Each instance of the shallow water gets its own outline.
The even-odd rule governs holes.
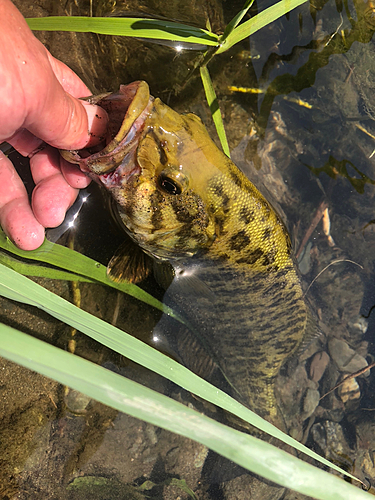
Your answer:
[[[375,478],[372,452],[375,440],[372,421],[374,377],[361,375],[345,389],[338,389],[317,401],[345,376],[358,370],[363,359],[372,362],[374,351],[374,271],[373,267],[375,171],[374,77],[372,8],[370,3],[328,1],[305,4],[211,62],[210,69],[226,124],[232,158],[283,212],[303,269],[303,285],[320,320],[322,335],[286,365],[279,377],[278,393],[289,418],[289,426],[293,435],[341,466],[362,477]],[[107,498],[144,498],[144,494],[132,486],[152,480],[152,497],[163,499],[189,498],[179,485],[167,483],[172,478],[183,478],[200,499],[228,499],[255,498],[307,498],[266,485],[247,475],[240,475],[207,490],[207,478],[224,480],[218,473],[208,473],[204,447],[116,412],[96,403],[86,401],[73,392],[67,397],[61,387],[4,361],[2,375],[2,396],[3,442],[7,443],[1,482],[3,498]],[[53,54],[70,64],[94,91],[117,89],[118,83],[145,78],[153,91],[180,111],[193,111],[200,115],[215,136],[198,79],[176,94],[186,76],[185,68],[193,63],[196,54],[176,55],[172,49],[141,42],[125,42],[128,66],[117,56],[107,65],[108,51],[118,52],[122,45],[103,37],[63,34],[40,35]],[[134,300],[97,287],[82,286],[82,306],[147,341],[158,314]],[[97,189],[93,187],[89,206],[81,211],[75,243],[78,248],[106,264],[122,237],[105,212]],[[201,404],[175,387],[80,338],[77,351],[99,363],[202,409]],[[3,301],[3,318],[64,347],[70,334],[67,328],[34,311]],[[17,4],[26,15],[41,15],[51,8],[48,3],[37,5]],[[86,11],[89,5],[53,4],[53,13]],[[236,13],[225,5],[216,22],[217,27]],[[65,297],[71,296],[67,284],[48,284]],[[328,224],[328,208],[331,239],[324,233],[322,219]],[[150,292],[159,292],[151,279],[144,285]],[[318,223],[307,240],[305,236],[314,219]],[[176,66],[168,83],[163,77]],[[270,4],[258,3],[259,11]],[[63,408],[65,401],[74,413]],[[135,57],[142,47],[142,57]],[[204,409],[212,416],[214,409]],[[349,364],[356,357],[358,364]],[[261,93],[250,92],[256,87]]]

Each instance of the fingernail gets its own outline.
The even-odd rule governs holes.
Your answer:
[[[89,139],[88,144],[96,144],[102,141],[105,136],[106,131],[108,122],[108,116],[106,111],[102,108],[98,106],[87,103],[83,101],[83,104],[86,110],[88,118],[88,132],[90,136],[90,141]]]

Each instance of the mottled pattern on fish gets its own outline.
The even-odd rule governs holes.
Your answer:
[[[274,396],[274,380],[286,358],[295,351],[305,332],[307,321],[307,309],[291,253],[289,237],[283,224],[269,204],[247,179],[236,168],[230,176],[219,176],[211,181],[207,190],[211,211],[215,216],[216,239],[205,251],[176,263],[176,275],[166,294],[165,301],[173,306],[178,305],[181,313],[186,315],[193,328],[204,341],[206,348],[219,365],[240,399],[251,408],[263,416],[273,419],[277,412]],[[185,362],[190,357],[177,341],[178,352]],[[187,363],[204,375],[204,368],[196,369],[194,358]],[[197,284],[197,279],[206,286],[206,290]],[[182,244],[187,234],[181,232]]]
[[[263,416],[276,417],[276,407],[273,390],[275,378],[285,360],[297,347],[304,333],[307,319],[305,306],[293,266],[286,266],[274,274],[266,276],[262,274],[241,269],[234,270],[227,262],[213,260],[207,255],[204,259],[193,258],[192,265],[197,266],[196,275],[207,287],[207,292],[197,289],[194,282],[189,283],[189,276],[185,281],[184,274],[176,277],[167,291],[166,302],[172,306],[178,304],[179,310],[185,314],[194,330],[198,332],[198,339],[203,338],[205,346],[211,357],[218,363],[229,382],[235,390],[234,394],[252,409]],[[186,360],[190,357],[189,362],[200,374],[205,375],[205,367],[197,368],[198,360],[185,352],[182,345],[176,342],[181,359]],[[186,264],[187,273],[191,270]],[[207,367],[208,374],[211,367]]]
[[[218,365],[232,387],[234,394],[252,409],[271,419],[275,417],[274,381],[283,363],[298,347],[306,331],[308,312],[291,252],[290,240],[285,227],[278,215],[258,190],[226,156],[213,143],[201,121],[194,114],[180,115],[158,100],[150,97],[144,83],[121,88],[125,95],[128,87],[136,94],[136,101],[145,103],[142,111],[137,108],[132,129],[128,126],[132,105],[127,112],[127,129],[131,139],[126,139],[126,152],[116,168],[100,171],[96,157],[82,160],[81,167],[95,173],[94,177],[110,190],[118,204],[121,218],[131,237],[150,255],[160,261],[168,261],[174,269],[174,277],[165,293],[165,301],[185,316],[191,326],[192,334],[165,317],[160,322],[159,331],[172,330],[178,355],[187,366],[209,377]],[[197,348],[195,352],[188,352],[187,346]],[[200,352],[203,362],[196,358]],[[98,160],[105,165],[105,157]]]

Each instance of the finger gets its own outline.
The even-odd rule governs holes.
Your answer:
[[[37,220],[45,227],[57,227],[63,222],[66,212],[74,202],[78,194],[79,190],[72,188],[63,178],[61,174],[58,174],[42,181],[35,187],[32,197],[32,209]]]
[[[30,168],[33,179],[36,185],[45,179],[57,175],[62,175],[60,170],[59,159],[59,154],[58,150],[44,144],[44,148],[30,158]]]
[[[91,180],[86,174],[79,170],[78,166],[70,163],[65,160],[60,156],[60,165],[62,173],[66,181],[74,188],[81,189],[86,188],[90,184]]]
[[[0,152],[0,223],[6,234],[16,243],[18,247],[24,250],[32,250],[37,248],[43,243],[44,237],[44,228],[36,219],[31,209],[25,187],[8,158]]]
[[[73,96],[77,98],[83,97],[90,96],[92,93],[86,85],[82,81],[75,72],[62,62],[54,58],[47,50],[47,55],[51,66],[54,72],[57,79],[62,86],[64,90]]]
[[[1,116],[6,117],[6,123],[0,121],[0,140],[5,140],[21,128],[27,129],[34,135],[55,147],[66,149],[81,149],[90,141],[90,133],[100,137],[105,131],[107,120],[106,112],[97,106],[83,103],[65,91],[60,83],[65,77],[65,68],[53,62],[43,44],[34,37],[21,14],[11,2],[3,0],[0,3],[0,13],[4,21],[0,35],[0,45],[9,49],[0,51],[0,60],[1,76],[0,83],[1,95],[6,96],[2,103]],[[78,94],[82,91],[86,96],[88,90],[84,84],[74,80],[73,73],[69,70],[67,74],[67,86]],[[59,78],[54,73],[55,68]]]
[[[63,159],[59,153],[59,151],[49,146],[45,146],[44,149],[35,154],[30,160],[30,168],[35,184],[39,183],[43,180],[55,175],[60,174],[71,187],[77,189],[81,189],[87,187],[92,180],[79,170],[78,166],[70,164]]]
[[[54,88],[42,89],[45,98],[41,103],[41,99],[29,100],[31,108],[24,125],[31,133],[53,146],[60,149],[81,149],[91,142],[91,144],[101,141],[106,129],[108,121],[107,113],[100,107],[77,99],[64,91],[55,78],[55,85],[49,85]]]
[[[30,161],[31,170],[36,186],[34,189],[32,197],[32,206],[36,219],[45,227],[55,227],[61,224],[65,217],[65,213],[75,200],[79,190],[69,185],[62,174],[59,165],[59,155],[58,151],[51,148],[47,148],[36,154]]]
[[[27,130],[22,129],[17,132],[11,137],[7,138],[6,141],[14,147],[21,155],[26,156],[30,156],[44,145],[44,141],[35,136]],[[95,135],[93,132],[90,136],[90,139],[87,145],[93,146],[100,142],[103,137]]]
[[[65,91],[72,96],[76,98],[91,96],[92,92],[88,88],[77,75],[75,72],[62,62],[54,58],[47,50],[47,54],[49,61],[57,79]],[[102,108],[94,107],[85,101],[81,101],[89,117],[88,127],[90,131],[90,139],[87,145],[95,145],[101,141],[108,122],[108,117],[106,112]],[[93,108],[95,109],[95,115],[91,116]],[[72,146],[71,149],[75,149]]]
[[[38,149],[44,141],[55,147],[62,149],[80,149],[86,146],[92,146],[97,144],[103,140],[103,135],[107,125],[108,119],[107,112],[98,106],[94,106],[84,101],[78,101],[78,109],[83,108],[83,120],[87,119],[87,124],[84,135],[84,142],[80,141],[80,134],[74,131],[69,135],[65,136],[59,143],[48,140],[48,136],[37,136],[25,129],[21,129],[12,136],[6,139],[19,153],[25,156],[29,155]],[[35,127],[30,127],[30,129],[35,130]],[[70,95],[68,99],[74,99]]]
[[[16,133],[11,137],[7,139],[7,142],[13,146],[20,154],[24,156],[28,156],[39,149],[44,143],[42,140],[36,137],[27,130],[22,129]]]
[[[84,104],[74,96],[90,94],[89,90],[72,71],[52,58],[43,44],[34,37],[21,14],[10,1],[0,0],[0,16],[3,22],[0,32],[0,46],[8,49],[0,51],[0,91],[3,98],[0,114],[0,141],[9,139],[20,129],[26,129],[44,141],[56,147],[64,149],[79,149],[85,147],[92,137],[101,137],[106,129],[107,113],[96,105]],[[71,91],[73,96],[64,90],[64,86]]]

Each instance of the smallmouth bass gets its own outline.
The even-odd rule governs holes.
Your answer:
[[[155,272],[166,289],[164,301],[189,321],[190,331],[164,315],[154,331],[154,337],[164,336],[180,359],[187,367],[214,382],[223,375],[234,396],[263,417],[274,420],[277,414],[274,392],[275,379],[283,363],[300,346],[309,322],[309,314],[292,254],[290,238],[280,217],[259,191],[235,165],[214,144],[200,119],[192,114],[181,115],[150,95],[146,82],[132,82],[117,93],[88,98],[108,111],[110,119],[109,133],[101,150],[61,151],[63,157],[73,163],[110,191],[117,204],[118,213],[127,232],[146,255],[138,266],[139,275],[131,270],[138,265],[128,257],[121,259],[121,251],[109,265],[115,279],[139,280],[145,275],[149,256],[156,262]],[[167,262],[172,273],[165,272],[162,262]]]

